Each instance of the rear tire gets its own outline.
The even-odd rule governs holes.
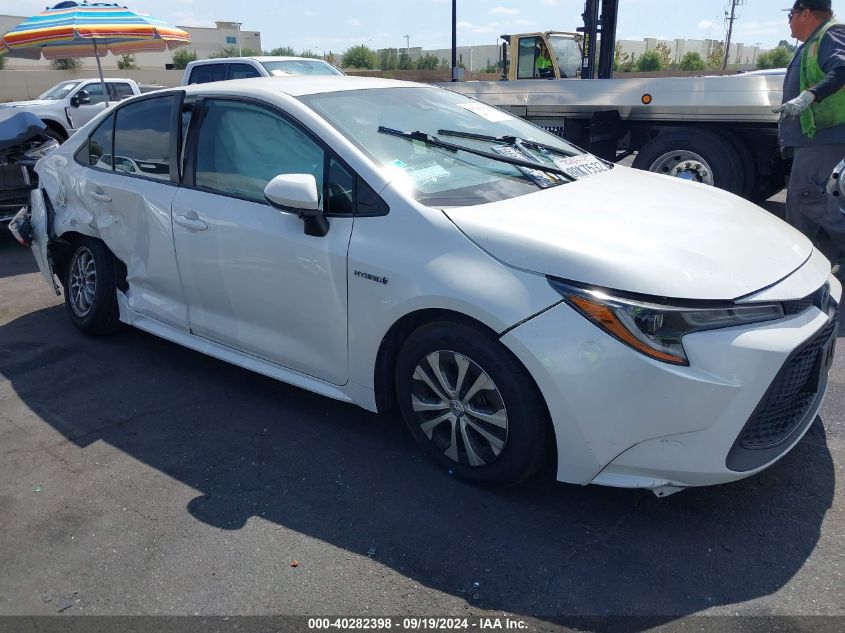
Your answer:
[[[103,335],[116,331],[120,326],[117,299],[117,278],[118,262],[102,241],[84,236],[73,244],[64,277],[65,305],[71,320],[78,329],[87,335]]]
[[[673,129],[661,133],[641,148],[632,164],[634,168],[697,181],[712,185],[738,195],[742,195],[746,187],[745,176],[746,171],[742,160],[730,141],[715,132],[701,129]]]
[[[413,437],[425,452],[446,469],[462,478],[482,485],[507,486],[518,484],[535,474],[549,458],[553,443],[551,426],[542,397],[533,380],[521,364],[494,338],[477,328],[455,322],[436,322],[420,327],[409,336],[398,354],[395,379],[398,402],[404,419]]]

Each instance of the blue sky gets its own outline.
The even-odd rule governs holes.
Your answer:
[[[177,25],[212,26],[214,20],[242,21],[244,30],[260,30],[264,49],[288,44],[298,50],[307,49],[341,52],[351,45],[364,43],[373,48],[406,46],[405,34],[410,37],[410,45],[431,48],[449,47],[451,40],[451,0],[321,0],[317,2],[253,0],[238,2],[227,0],[128,0],[119,4],[148,13]],[[500,34],[534,30],[573,30],[580,25],[584,0],[458,0],[458,45],[495,44]],[[725,37],[724,11],[729,0],[621,0],[617,35],[621,39],[641,39],[645,37],[701,39]],[[780,9],[792,4],[792,0],[747,0],[739,9],[733,40],[751,45],[759,43],[765,48],[775,47],[779,40],[790,38],[786,17]],[[45,0],[0,0],[0,14],[19,15],[44,10]],[[845,0],[834,0],[834,9],[838,3],[845,7]]]

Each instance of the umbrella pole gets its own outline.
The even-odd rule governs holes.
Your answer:
[[[97,46],[96,38],[92,38],[95,53],[95,57],[103,90],[106,109],[109,105],[108,92],[107,87],[105,83],[102,69]]]

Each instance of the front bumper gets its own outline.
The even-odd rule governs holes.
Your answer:
[[[668,490],[733,481],[761,471],[782,457],[801,439],[820,408],[827,387],[826,367],[799,420],[774,448],[765,454],[755,452],[752,461],[729,460],[729,455],[772,384],[795,351],[810,342],[830,325],[830,315],[814,306],[774,322],[696,333],[683,338],[691,366],[681,368],[650,359],[605,334],[564,303],[560,304],[503,336],[502,341],[518,356],[535,379],[547,403],[555,427],[558,464],[557,479],[566,482]],[[840,282],[830,276],[831,295],[838,303],[841,293]]]

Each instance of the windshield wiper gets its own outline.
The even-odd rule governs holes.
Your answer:
[[[476,140],[504,143],[520,148],[520,147],[541,149],[562,155],[568,157],[577,156],[578,154],[567,152],[559,148],[527,139],[510,135],[506,135],[497,137],[466,132],[451,130],[439,129],[438,134],[445,136],[451,136]],[[596,155],[595,158],[609,167],[614,167],[613,163]],[[568,141],[566,142],[585,154],[590,153]]]
[[[569,182],[576,180],[564,171],[555,167],[550,167],[533,161],[517,159],[502,155],[442,141],[435,137],[421,131],[405,132],[385,127],[380,125],[377,132],[413,141],[421,142],[429,146],[437,147],[454,152],[461,151],[487,158],[492,160],[563,177]]]
[[[523,146],[527,148],[533,148],[546,150],[558,154],[568,157],[577,156],[577,153],[568,152],[560,148],[515,136],[509,135],[497,136],[499,137],[453,130],[441,129],[437,131],[439,135],[456,137],[482,141],[497,142],[518,147]]]

